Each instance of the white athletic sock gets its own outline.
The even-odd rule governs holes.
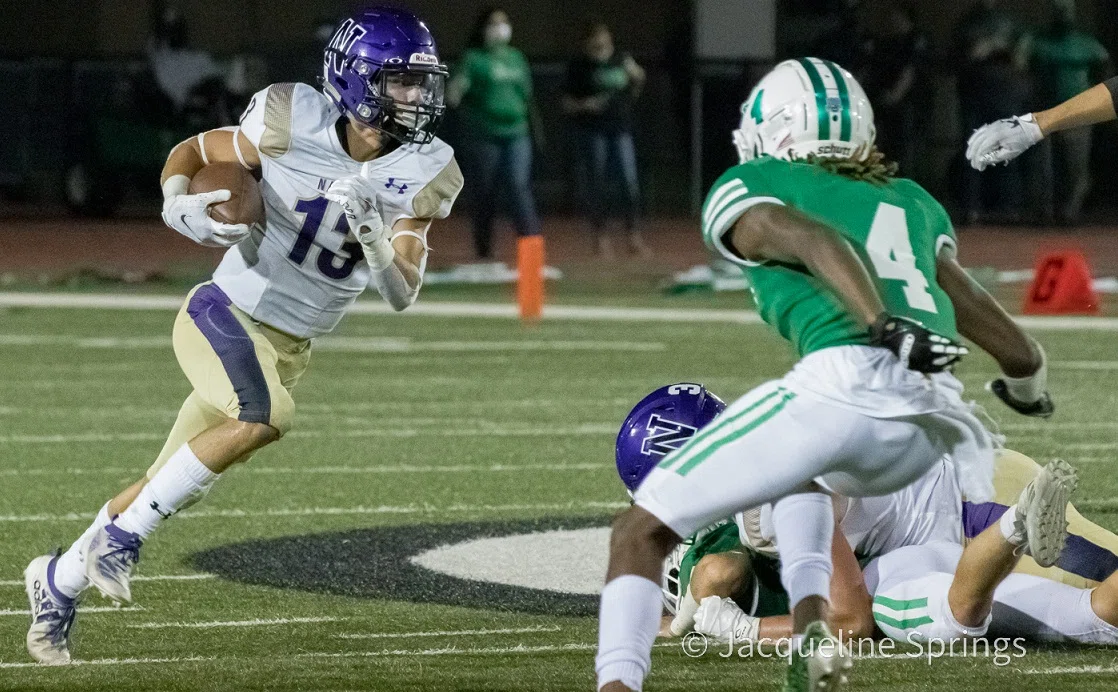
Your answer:
[[[1022,533],[1016,533],[1015,523],[1017,511],[1017,505],[1015,504],[1006,509],[999,520],[999,528],[1002,535],[1008,543],[1016,547],[1024,545],[1026,541],[1026,536]]]
[[[639,692],[651,665],[651,649],[658,634],[662,609],[660,585],[648,579],[635,575],[622,575],[609,582],[602,590],[599,619],[599,645],[596,660],[598,689],[611,681],[619,681],[628,687]]]
[[[59,558],[55,566],[54,583],[55,588],[65,596],[72,599],[82,592],[90,584],[85,570],[84,553],[85,547],[94,533],[110,523],[111,519],[108,513],[109,503],[106,503],[100,510],[92,523],[78,539]]]
[[[773,508],[773,522],[782,565],[782,583],[789,597],[790,606],[794,608],[800,601],[809,596],[820,596],[829,601],[832,569],[831,548],[834,520],[831,497],[823,493],[812,492],[792,495],[778,501]]]
[[[142,538],[148,537],[159,524],[161,520],[169,517],[186,503],[207,492],[218,476],[203,464],[185,443],[149,481],[140,492],[132,503],[114,522],[122,529],[138,534]]]

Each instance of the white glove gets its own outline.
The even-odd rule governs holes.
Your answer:
[[[209,216],[207,209],[210,205],[230,200],[231,194],[230,190],[217,190],[206,193],[194,194],[186,194],[190,180],[186,176],[175,175],[163,185],[164,197],[162,217],[166,225],[203,246],[212,247],[229,247],[241,241],[250,234],[250,226],[246,224],[228,224],[219,222]]]
[[[746,614],[732,599],[710,596],[702,599],[699,608],[695,613],[695,631],[717,640],[733,642],[757,641],[759,635],[760,619]]]
[[[1054,404],[1047,390],[1047,362],[1046,355],[1040,345],[1036,344],[1041,356],[1041,366],[1031,375],[1019,378],[1009,377],[1003,373],[1001,377],[987,383],[987,390],[995,394],[1008,406],[1023,415],[1044,418],[1050,417],[1054,411]]]
[[[1009,162],[1042,140],[1044,136],[1032,113],[1022,116],[1015,116],[984,125],[974,132],[968,141],[966,156],[974,168],[980,171],[991,165]]]
[[[377,206],[376,189],[372,181],[362,176],[354,176],[332,182],[325,195],[327,199],[340,205],[345,215],[351,231],[361,245],[367,261],[373,271],[381,271],[393,263],[395,252],[388,237],[388,230],[384,224]]]

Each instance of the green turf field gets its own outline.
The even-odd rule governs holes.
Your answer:
[[[146,547],[133,590],[139,606],[123,611],[88,611],[78,617],[75,655],[90,664],[61,669],[32,667],[23,645],[27,619],[21,576],[28,559],[74,539],[101,503],[147,468],[189,388],[169,348],[173,312],[159,311],[0,309],[0,631],[0,690],[360,690],[592,690],[595,618],[550,615],[538,606],[498,599],[483,607],[488,588],[475,584],[471,607],[447,605],[438,585],[406,583],[420,571],[378,562],[365,571],[371,593],[351,596],[241,583],[200,572],[197,554],[232,555],[247,541],[363,530],[405,543],[386,547],[406,555],[406,535],[456,535],[463,524],[503,526],[534,519],[604,524],[627,498],[612,469],[613,436],[623,415],[646,391],[674,380],[701,381],[728,400],[783,372],[793,361],[786,347],[759,326],[554,321],[527,330],[512,320],[384,317],[348,317],[334,342],[323,342],[297,391],[297,430],[222,480],[205,502],[167,522]],[[980,387],[996,371],[990,359],[972,355],[959,372],[967,387],[1002,422],[1012,447],[1039,459],[1061,454],[1079,466],[1082,480],[1077,504],[1089,518],[1118,530],[1118,482],[1112,460],[1118,448],[1115,334],[1104,331],[1037,331],[1049,354],[1057,415],[1049,423],[1014,417]],[[1030,648],[1028,655],[1000,668],[987,659],[858,660],[853,690],[1111,690],[1117,669],[1113,650]],[[657,648],[647,690],[776,690],[781,668],[773,661],[686,657],[675,643]],[[297,564],[306,555],[292,548],[271,558],[290,561],[292,573],[316,570],[327,582],[333,566]],[[361,562],[365,544],[338,541],[337,564]],[[393,582],[394,594],[415,593],[414,601],[375,595],[380,579]],[[251,574],[254,562],[245,558],[236,570]],[[85,608],[105,605],[90,595]]]

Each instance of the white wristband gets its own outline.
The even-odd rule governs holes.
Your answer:
[[[1040,345],[1035,344],[1041,356],[1041,365],[1034,374],[1020,378],[1014,378],[1003,375],[1003,379],[1006,385],[1006,391],[1014,400],[1026,403],[1032,403],[1040,400],[1047,390],[1047,361],[1045,352]]]
[[[386,237],[382,237],[370,243],[361,242],[361,246],[367,262],[373,272],[378,272],[382,271],[393,264],[396,252],[390,241]],[[362,240],[359,234],[358,241]]]
[[[176,174],[167,179],[162,186],[163,195],[165,200],[175,196],[187,194],[189,189],[190,177],[180,174]]]

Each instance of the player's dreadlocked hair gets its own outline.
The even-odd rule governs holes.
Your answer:
[[[819,156],[815,154],[810,154],[800,160],[805,163],[816,165],[832,173],[877,185],[883,185],[896,176],[898,169],[898,164],[885,158],[884,154],[873,145],[867,145],[858,148],[851,156],[838,158]]]

